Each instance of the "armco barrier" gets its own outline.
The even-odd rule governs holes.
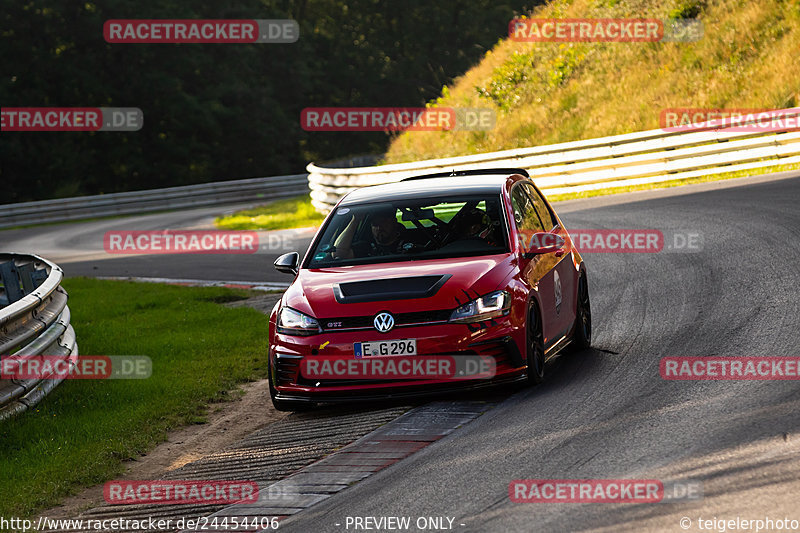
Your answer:
[[[721,131],[717,125],[698,125],[690,131],[652,130],[608,137],[474,155],[379,166],[352,168],[322,168],[311,163],[307,167],[313,205],[321,212],[328,212],[345,193],[360,187],[395,182],[414,175],[471,168],[513,167],[527,169],[535,183],[548,195],[612,187],[651,183],[800,162],[800,130],[766,132],[737,130]],[[778,111],[784,117],[800,117],[800,107]],[[755,123],[743,121],[741,126]]]
[[[67,305],[68,294],[59,286],[64,274],[57,265],[38,256],[12,253],[0,253],[1,280],[3,285],[0,295],[0,357],[11,355],[38,355],[59,356],[74,365],[79,355],[75,332],[70,323],[70,311]],[[60,379],[46,379],[0,380],[0,420],[6,419],[36,404],[47,394],[60,383]]]
[[[96,217],[142,213],[174,209],[182,209],[234,202],[266,201],[274,199],[305,194],[308,190],[306,173],[293,175],[254,178],[186,186],[41,201],[0,205],[0,228],[35,223],[65,221]]]

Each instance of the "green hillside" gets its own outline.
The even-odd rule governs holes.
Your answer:
[[[704,28],[704,37],[694,42],[616,43],[524,43],[501,39],[480,63],[442,91],[442,96],[430,104],[457,107],[489,107],[497,111],[497,126],[488,132],[407,132],[394,139],[385,161],[391,163],[495,151],[626,133],[659,128],[659,113],[666,108],[777,108],[797,106],[800,99],[800,3],[796,0],[730,0],[708,1],[686,0],[557,0],[533,11],[532,17],[600,18],[609,17],[676,19],[700,18]]]

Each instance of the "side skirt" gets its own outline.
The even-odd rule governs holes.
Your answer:
[[[550,346],[545,352],[545,362],[546,362],[554,358],[565,348],[569,345],[570,341],[570,337],[566,335]]]

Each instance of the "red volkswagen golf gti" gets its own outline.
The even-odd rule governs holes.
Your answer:
[[[591,342],[591,317],[586,268],[562,222],[523,169],[485,169],[412,177],[397,183],[356,189],[344,196],[326,218],[301,263],[296,251],[277,258],[275,268],[296,277],[270,315],[269,388],[275,408],[290,411],[310,403],[415,395],[525,380],[535,384],[544,380],[545,362],[570,345],[583,350]],[[364,358],[433,356],[438,354],[484,356],[495,362],[492,379],[470,380],[424,379],[309,379],[300,367],[316,357]]]

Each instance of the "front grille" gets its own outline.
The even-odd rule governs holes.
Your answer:
[[[506,344],[501,341],[493,341],[489,343],[474,345],[475,353],[482,355],[490,356],[494,358],[496,366],[498,370],[505,366],[513,366],[508,351]]]
[[[300,362],[303,357],[295,357],[289,358],[279,356],[276,361],[276,380],[277,384],[287,384],[294,383],[299,374]]]
[[[474,346],[474,349],[424,354],[432,356],[435,355],[481,355],[490,356],[494,358],[497,369],[499,370],[503,367],[513,366],[511,364],[507,346],[501,341],[492,341],[492,342]],[[400,384],[407,383],[409,380],[382,380],[352,379],[308,379],[298,374],[298,385],[326,387],[349,386],[384,384]]]
[[[398,384],[406,382],[408,380],[385,380],[349,379],[321,379],[313,380],[307,379],[301,376],[298,381],[298,385],[307,386],[332,387],[357,386],[368,385],[389,384],[393,383]]]
[[[437,323],[448,321],[452,313],[451,309],[443,310],[423,311],[393,314],[395,321],[395,327],[399,327],[422,324]],[[333,318],[323,318],[318,320],[324,332],[358,329],[374,329],[374,315],[370,316],[364,316]]]

